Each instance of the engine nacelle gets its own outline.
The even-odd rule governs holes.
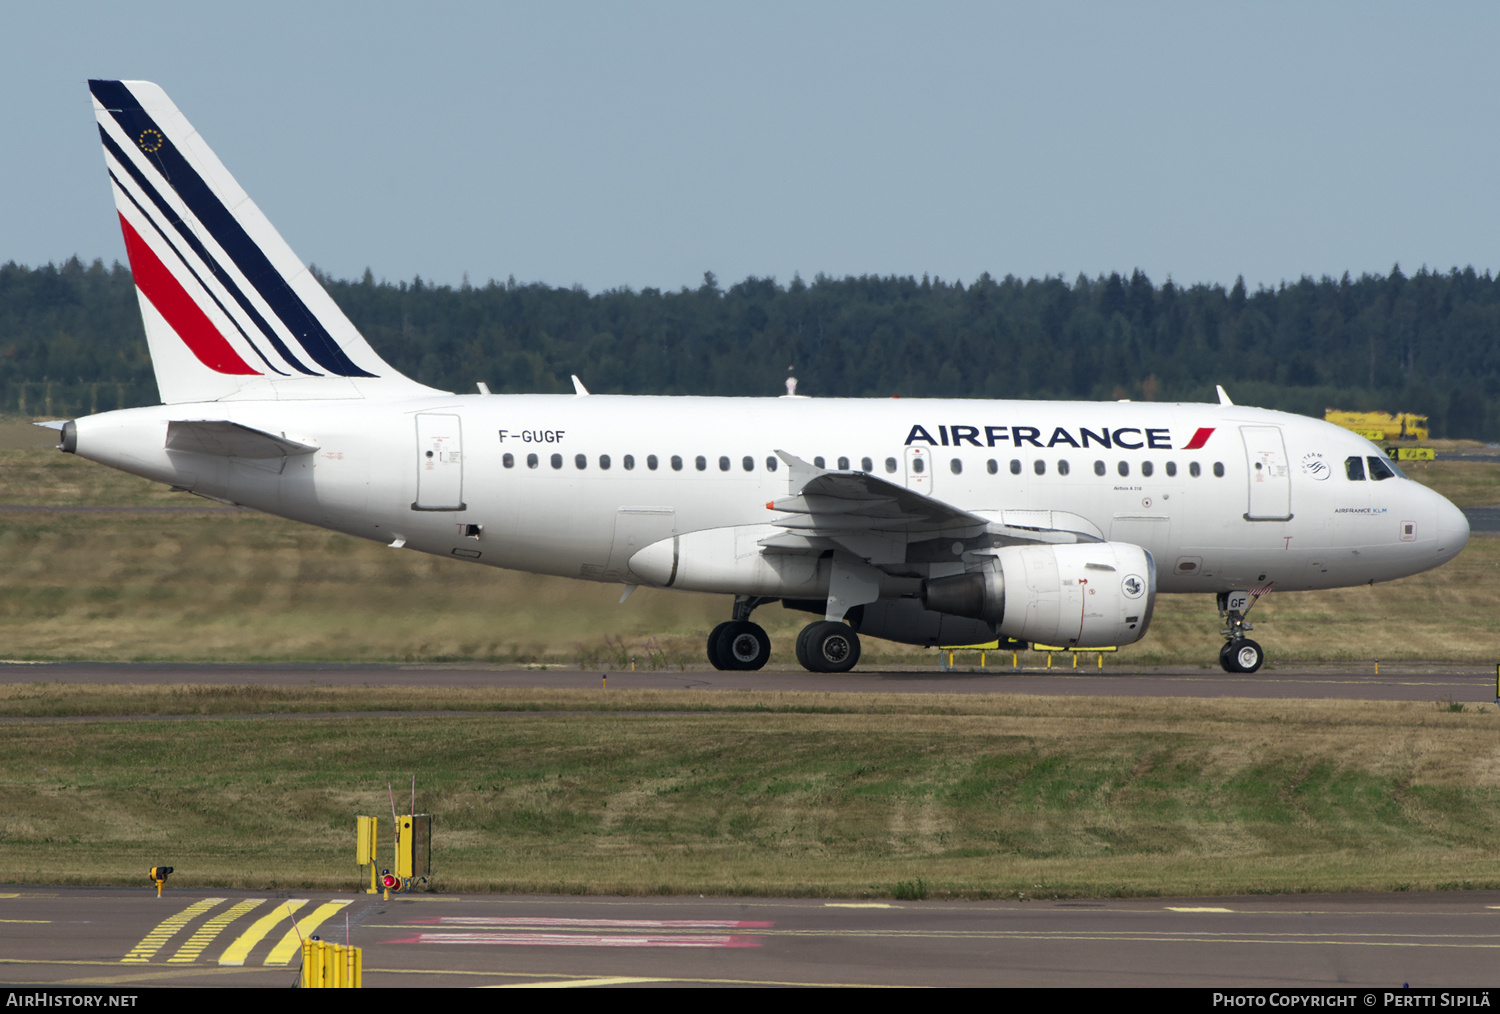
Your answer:
[[[767,524],[700,530],[660,540],[641,549],[628,559],[629,576],[643,583],[680,590],[774,597],[827,598],[832,562],[822,557],[792,554],[762,553],[760,543],[763,538],[784,534],[784,530]]]
[[[987,643],[997,638],[995,626],[984,620],[925,609],[920,602],[910,598],[886,598],[856,608],[850,615],[850,622],[861,635],[903,643],[927,646],[951,646]]]
[[[1153,558],[1141,547],[1126,543],[1081,543],[1075,544],[1004,547],[995,552],[993,562],[966,574],[928,580],[923,586],[923,604],[930,610],[978,619],[994,624],[1002,635],[1024,641],[1067,647],[1100,647],[1133,643],[1144,636],[1149,626],[1156,592],[1156,576]]]

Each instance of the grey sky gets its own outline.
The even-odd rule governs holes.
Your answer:
[[[752,275],[934,274],[946,278],[1144,270],[1156,281],[1274,284],[1297,276],[1495,265],[1499,5],[836,3],[218,4],[198,3],[9,5],[0,37],[0,78],[12,100],[0,153],[0,263],[124,257],[84,83],[89,76],[155,80],[165,88],[301,256],[335,275],[444,281],[503,279],[601,288],[696,286],[707,269],[727,283]]]

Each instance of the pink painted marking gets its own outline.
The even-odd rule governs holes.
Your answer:
[[[415,936],[382,941],[387,944],[442,944],[595,947],[701,948],[741,948],[762,946],[762,937],[731,935],[624,935],[539,933],[460,933],[420,933]]]
[[[439,916],[405,921],[407,925],[482,926],[522,926],[588,928],[685,929],[738,929],[771,928],[775,923],[768,921],[704,920],[629,920],[605,919],[457,916]]]

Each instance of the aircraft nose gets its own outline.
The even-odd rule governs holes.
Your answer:
[[[1445,555],[1454,555],[1465,546],[1470,534],[1470,526],[1467,518],[1460,509],[1445,498],[1440,498],[1437,515],[1438,552]]]

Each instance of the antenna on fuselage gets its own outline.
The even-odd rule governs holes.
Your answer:
[[[804,397],[796,395],[797,378],[791,375],[791,371],[794,369],[794,365],[788,365],[788,376],[785,382],[786,394],[781,397],[791,398]]]
[[[1234,404],[1227,394],[1224,388],[1220,385],[1216,385],[1216,390],[1220,405],[1227,406],[1233,406]]]

